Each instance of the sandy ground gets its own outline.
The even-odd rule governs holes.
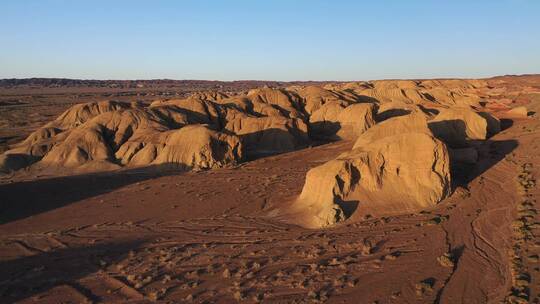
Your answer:
[[[62,177],[36,176],[29,172],[2,178],[0,186],[0,303],[164,302],[225,303],[243,302],[296,303],[479,303],[522,302],[540,303],[540,225],[539,206],[540,190],[536,183],[540,167],[540,119],[536,116],[512,120],[507,129],[484,143],[481,150],[482,161],[472,168],[454,168],[456,178],[454,194],[433,209],[416,214],[370,219],[355,223],[347,222],[329,229],[311,230],[287,224],[272,216],[274,209],[288,203],[301,192],[307,170],[333,158],[351,147],[351,143],[340,142],[255,160],[235,168],[183,173],[153,168]],[[530,107],[538,107],[537,100]]]

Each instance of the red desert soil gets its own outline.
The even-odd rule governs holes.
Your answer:
[[[325,229],[308,229],[285,223],[275,211],[293,201],[302,191],[307,171],[351,149],[353,141],[341,141],[258,159],[229,168],[184,172],[151,167],[67,176],[40,175],[32,170],[3,175],[0,187],[0,303],[92,303],[96,302],[163,303],[260,303],[501,303],[540,303],[540,190],[536,182],[540,172],[540,120],[537,114],[527,117],[506,117],[505,129],[479,145],[480,161],[474,165],[453,169],[455,184],[452,194],[434,207],[418,213],[342,222]],[[534,111],[540,109],[538,93],[517,94],[522,87],[540,86],[538,78],[501,77],[492,79],[494,90],[501,90],[499,99],[507,98]],[[67,104],[21,134],[11,131],[20,139],[67,108]],[[33,106],[18,113],[32,114]],[[501,119],[505,114],[495,112]]]

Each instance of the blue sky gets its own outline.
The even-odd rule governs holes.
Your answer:
[[[100,1],[0,0],[0,78],[53,77],[96,79],[151,79],[155,78],[236,80],[241,79],[284,80],[360,80],[394,78],[476,77],[506,74],[540,73],[540,0],[463,1],[382,1],[256,0]]]

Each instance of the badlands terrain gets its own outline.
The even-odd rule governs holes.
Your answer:
[[[56,79],[0,80],[0,302],[5,303],[236,303],[540,303],[540,189],[537,184],[540,165],[540,75],[523,75],[480,79],[388,80],[348,83],[167,81],[85,81]]]

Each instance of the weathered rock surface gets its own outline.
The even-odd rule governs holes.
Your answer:
[[[243,150],[239,139],[236,135],[215,130],[219,125],[217,106],[211,102],[195,99],[171,101],[147,108],[127,103],[107,102],[79,105],[67,111],[57,119],[29,136],[27,140],[5,154],[7,159],[14,159],[16,155],[28,155],[26,165],[38,160],[36,167],[43,168],[59,167],[88,171],[96,171],[116,169],[126,166],[173,165],[187,169],[220,167],[240,162],[243,157]]]
[[[36,167],[54,166],[95,170],[106,170],[125,167],[174,163],[186,168],[212,168],[266,155],[293,151],[310,145],[314,141],[355,140],[355,148],[363,148],[376,140],[406,132],[432,134],[452,145],[460,145],[470,139],[483,139],[501,130],[498,120],[486,113],[473,111],[469,106],[478,104],[477,89],[486,85],[482,81],[462,80],[389,80],[385,81],[362,82],[276,89],[265,87],[242,93],[199,92],[182,99],[157,100],[148,105],[132,102],[105,101],[74,105],[53,121],[32,133],[25,141],[11,147],[5,153],[4,159],[19,159],[12,168],[39,163]],[[437,116],[427,124],[436,112],[435,108],[441,109]],[[463,110],[455,110],[456,105],[463,106]],[[202,138],[191,139],[189,134],[198,136]],[[193,149],[203,149],[199,153]],[[224,146],[216,145],[220,141]]]
[[[215,131],[210,129],[204,125],[191,125],[178,129],[149,135],[131,139],[118,150],[116,156],[124,164],[139,166],[146,165],[171,165],[180,166],[186,169],[206,169],[218,167],[222,167],[229,164],[234,164],[242,159],[242,150],[240,141],[237,136]]]
[[[395,102],[410,104],[431,104],[449,106],[479,106],[481,99],[476,93],[477,89],[487,85],[486,81],[478,80],[425,80],[421,81],[413,80],[383,80],[381,81],[350,83],[339,85],[331,85],[326,87],[336,90],[343,90],[352,92],[362,100],[370,102],[386,103]]]
[[[336,102],[329,102],[322,106],[311,115],[309,123],[312,136],[316,137],[334,139],[355,139],[366,130],[375,124],[374,115],[374,105],[366,103],[359,103],[348,105]]]
[[[435,136],[452,146],[460,146],[465,145],[468,140],[484,140],[500,131],[500,123],[498,119],[487,113],[477,112],[469,108],[451,108],[447,109],[440,109],[439,113],[434,119],[429,122],[429,126]]]
[[[522,106],[518,106],[518,107],[513,108],[508,111],[507,112],[508,115],[515,117],[527,117],[528,115],[528,111],[526,107]]]
[[[425,133],[403,133],[376,140],[361,148],[357,148],[313,169],[308,172],[303,190],[295,204],[295,208],[306,208],[306,218],[302,220],[302,224],[309,227],[322,227],[336,223],[351,213],[356,217],[367,214],[378,216],[414,212],[433,206],[450,194],[450,164],[448,152],[443,142]]]
[[[369,129],[356,139],[353,149],[364,148],[370,145],[374,142],[380,139],[405,133],[422,133],[432,135],[431,131],[428,127],[428,123],[424,114],[417,113],[406,115],[392,118],[377,124]]]

